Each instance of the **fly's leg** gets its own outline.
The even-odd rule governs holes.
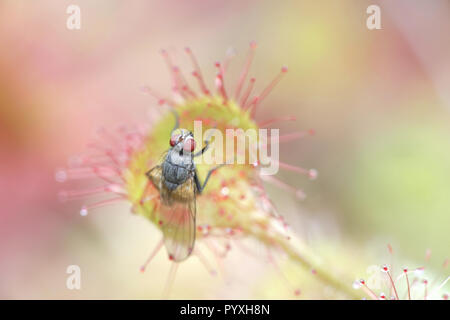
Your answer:
[[[209,146],[211,141],[210,141],[211,139],[211,135],[204,141],[205,145],[202,149],[202,150],[199,151],[192,156],[195,157],[202,155],[205,151],[206,152]]]
[[[193,157],[196,157],[201,155],[205,152],[206,152],[210,144],[211,140],[212,133],[206,138],[205,142],[204,140],[205,146],[202,148],[203,149],[193,155]],[[215,126],[211,129],[216,129],[216,126]]]
[[[197,171],[195,170],[194,180],[199,194],[201,194],[205,187],[212,173],[219,169],[221,167],[225,165],[226,164],[222,164],[215,167],[208,171],[207,175],[203,184],[202,186],[201,184],[198,177]]]
[[[209,138],[208,140],[205,141],[205,146],[202,148],[203,149],[199,151],[192,156],[195,157],[202,155],[205,151],[206,152],[209,146],[210,142]]]
[[[195,170],[194,179],[198,193],[201,194],[213,172],[214,172],[224,165],[224,163],[213,168],[208,172],[205,180],[202,186],[199,180],[197,170]],[[196,157],[202,155],[208,148],[210,144],[211,135],[205,141],[205,146],[198,152],[193,155],[193,157]]]

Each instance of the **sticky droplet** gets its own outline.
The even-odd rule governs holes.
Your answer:
[[[67,179],[67,172],[64,170],[60,170],[56,171],[55,175],[55,179],[56,181],[61,183],[66,181]]]
[[[308,176],[310,180],[316,180],[318,176],[318,171],[315,169],[310,169],[308,172]]]
[[[414,272],[415,275],[419,277],[423,275],[424,273],[424,268],[417,268]]]
[[[358,280],[354,281],[352,285],[353,289],[357,290],[357,289],[361,288],[361,287],[363,284],[364,280]]]
[[[221,190],[221,194],[224,196],[228,196],[229,194],[229,188],[227,187],[223,187]]]
[[[83,216],[87,216],[88,212],[88,208],[87,210],[86,206],[83,206],[80,211],[80,215]]]

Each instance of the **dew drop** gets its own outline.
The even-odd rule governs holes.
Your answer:
[[[221,193],[224,197],[225,196],[229,195],[229,189],[228,187],[224,187],[221,189]]]
[[[318,171],[315,169],[310,169],[308,172],[308,176],[310,180],[316,180],[318,176]]]
[[[55,175],[55,179],[56,181],[61,183],[66,181],[67,179],[67,173],[66,171],[61,169],[61,170],[56,171]]]
[[[424,268],[417,268],[414,272],[415,275],[420,277],[421,276],[424,274]]]
[[[108,192],[119,193],[124,192],[124,189],[118,184],[110,184],[105,187],[105,191]]]
[[[362,285],[361,280],[355,280],[352,285],[353,289],[357,290],[357,289],[361,288]]]
[[[80,211],[80,215],[83,216],[87,216],[88,212],[88,210],[86,206],[83,206]]]

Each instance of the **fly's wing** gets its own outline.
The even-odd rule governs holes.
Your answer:
[[[161,190],[162,174],[162,167],[163,166],[160,165],[156,166],[147,172],[146,175],[155,187],[157,190]]]
[[[195,223],[196,219],[196,210],[195,187],[194,178],[192,177],[169,193],[161,192],[162,199],[161,214],[162,227],[164,239],[164,243],[171,260],[178,262],[185,260],[192,252],[194,247],[196,227]]]
[[[162,174],[162,167],[161,165],[157,165],[151,169],[147,172],[146,171],[146,175],[155,187],[157,190],[161,190]],[[160,162],[159,160],[160,163],[164,160],[167,155],[167,152],[164,152],[161,157]]]

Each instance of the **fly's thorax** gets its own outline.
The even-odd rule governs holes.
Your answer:
[[[178,148],[174,147],[168,153],[166,159],[169,163],[182,167],[183,167],[189,170],[193,168],[193,157],[191,153],[187,153],[177,149]]]
[[[162,165],[163,180],[166,187],[170,190],[174,190],[184,183],[193,176],[195,167],[194,167],[192,155],[188,154],[183,154],[175,150],[173,147],[168,153]]]

